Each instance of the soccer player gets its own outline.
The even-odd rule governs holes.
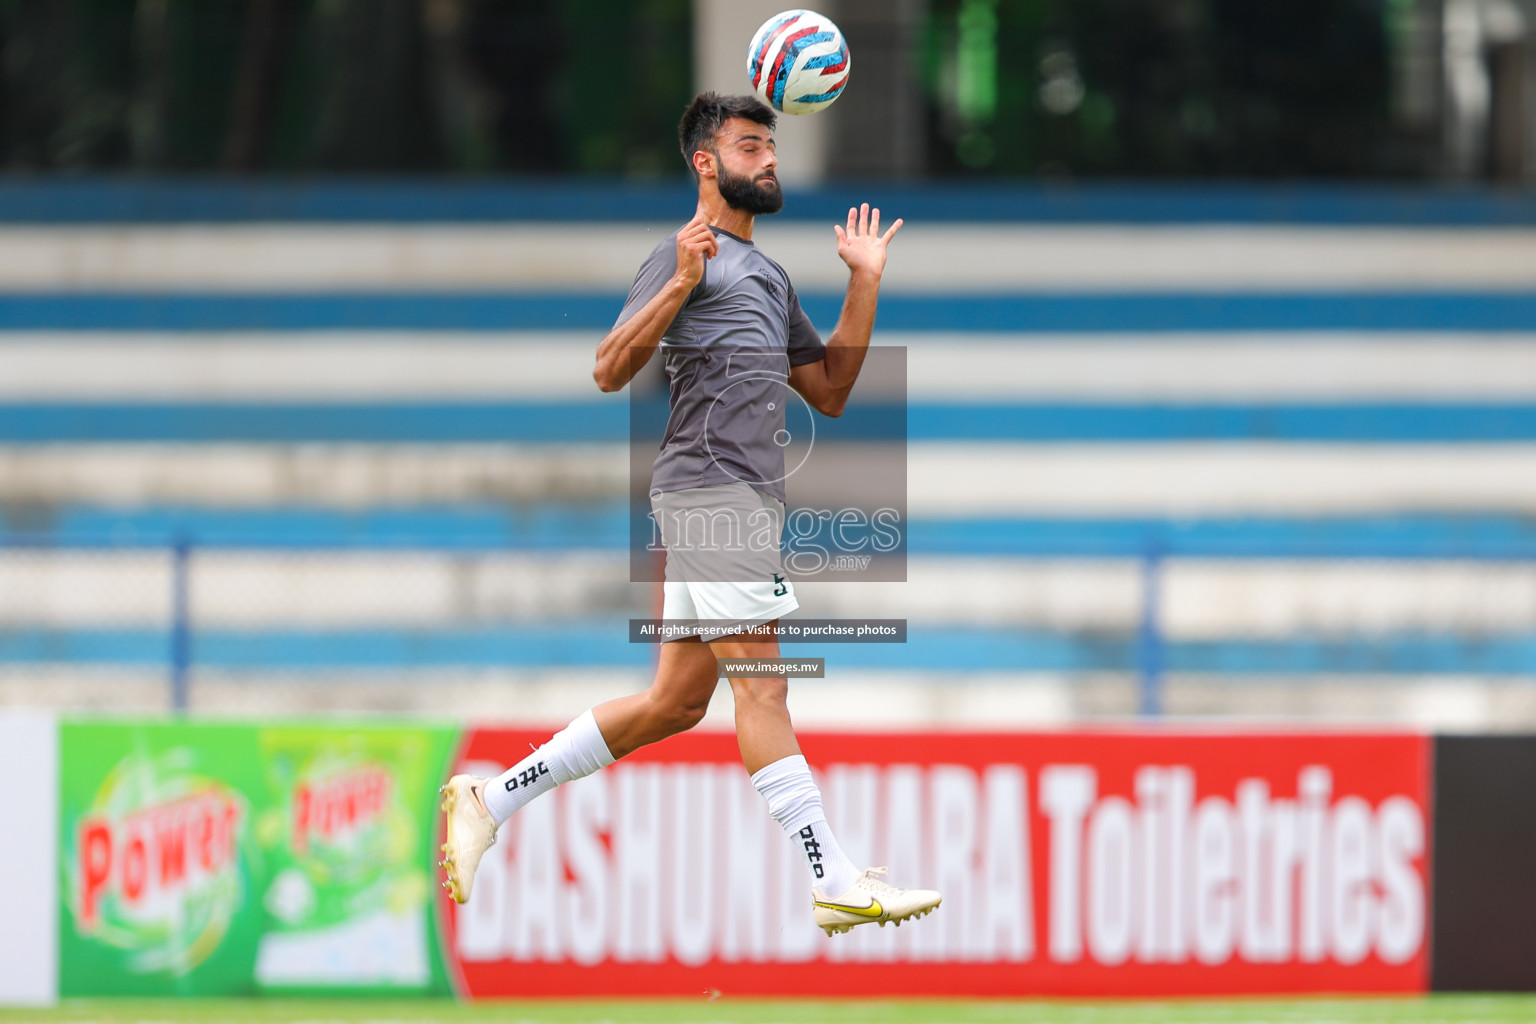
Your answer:
[[[642,264],[617,323],[598,346],[594,378],[603,392],[619,391],[659,348],[669,377],[671,411],[651,482],[652,508],[667,551],[663,621],[697,623],[697,629],[662,644],[656,678],[647,691],[605,702],[583,714],[528,757],[492,780],[457,774],[444,786],[446,887],[461,904],[470,897],[476,868],[501,824],[525,804],[560,784],[592,773],[638,748],[691,728],[702,719],[718,680],[717,659],[778,657],[778,640],[747,632],[799,607],[784,573],[780,545],[784,508],[785,385],[823,415],[841,415],[867,353],[888,244],[903,222],[898,219],[882,234],[879,209],[850,208],[846,226],[835,226],[838,253],[851,270],[839,322],[825,346],[802,309],[786,272],[752,244],[754,218],[782,208],[774,139],[775,113],[756,99],[706,93],[693,100],[678,128],[683,155],[699,184],[694,218],[658,246]],[[830,935],[861,924],[921,917],[941,903],[938,891],[897,888],[882,880],[883,869],[858,870],[840,848],[822,810],[822,799],[790,724],[784,678],[731,678],[739,748],[754,785],[811,870],[814,920]],[[695,543],[688,523],[728,524],[733,543]],[[743,545],[742,534],[765,522],[771,544]]]

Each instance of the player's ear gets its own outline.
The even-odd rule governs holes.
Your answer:
[[[714,177],[716,173],[716,157],[710,152],[701,148],[692,154],[692,162],[695,172],[701,177]]]

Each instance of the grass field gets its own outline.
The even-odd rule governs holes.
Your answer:
[[[499,1024],[821,1024],[1108,1024],[1387,1024],[1479,1024],[1483,1022],[1536,1022],[1536,995],[1440,996],[1408,999],[1319,999],[1150,1002],[1140,1001],[1096,1001],[1013,1002],[945,1000],[815,1002],[778,1000],[616,1001],[520,1001],[465,1004],[432,1000],[209,1000],[205,999],[77,1000],[46,1010],[0,1009],[0,1024],[182,1024],[407,1024],[495,1022]]]

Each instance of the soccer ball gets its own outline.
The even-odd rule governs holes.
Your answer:
[[[849,51],[841,32],[829,18],[811,11],[796,9],[782,12],[768,19],[753,36],[748,53],[748,78],[757,96],[780,112],[797,115],[810,114],[826,108],[840,96],[848,81],[850,62]]]

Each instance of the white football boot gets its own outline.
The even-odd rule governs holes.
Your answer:
[[[456,902],[463,904],[470,898],[476,871],[484,854],[496,841],[498,826],[484,804],[482,792],[487,779],[462,774],[453,776],[440,790],[444,798],[440,807],[446,814],[444,841],[441,848],[445,858],[438,865],[446,871],[447,878],[442,884]]]
[[[813,916],[816,924],[829,935],[848,931],[857,925],[878,922],[883,926],[889,921],[899,926],[902,921],[926,915],[939,906],[942,898],[940,892],[923,889],[904,889],[889,884],[881,879],[889,873],[885,867],[869,868],[846,892],[834,898],[829,898],[813,888]]]

